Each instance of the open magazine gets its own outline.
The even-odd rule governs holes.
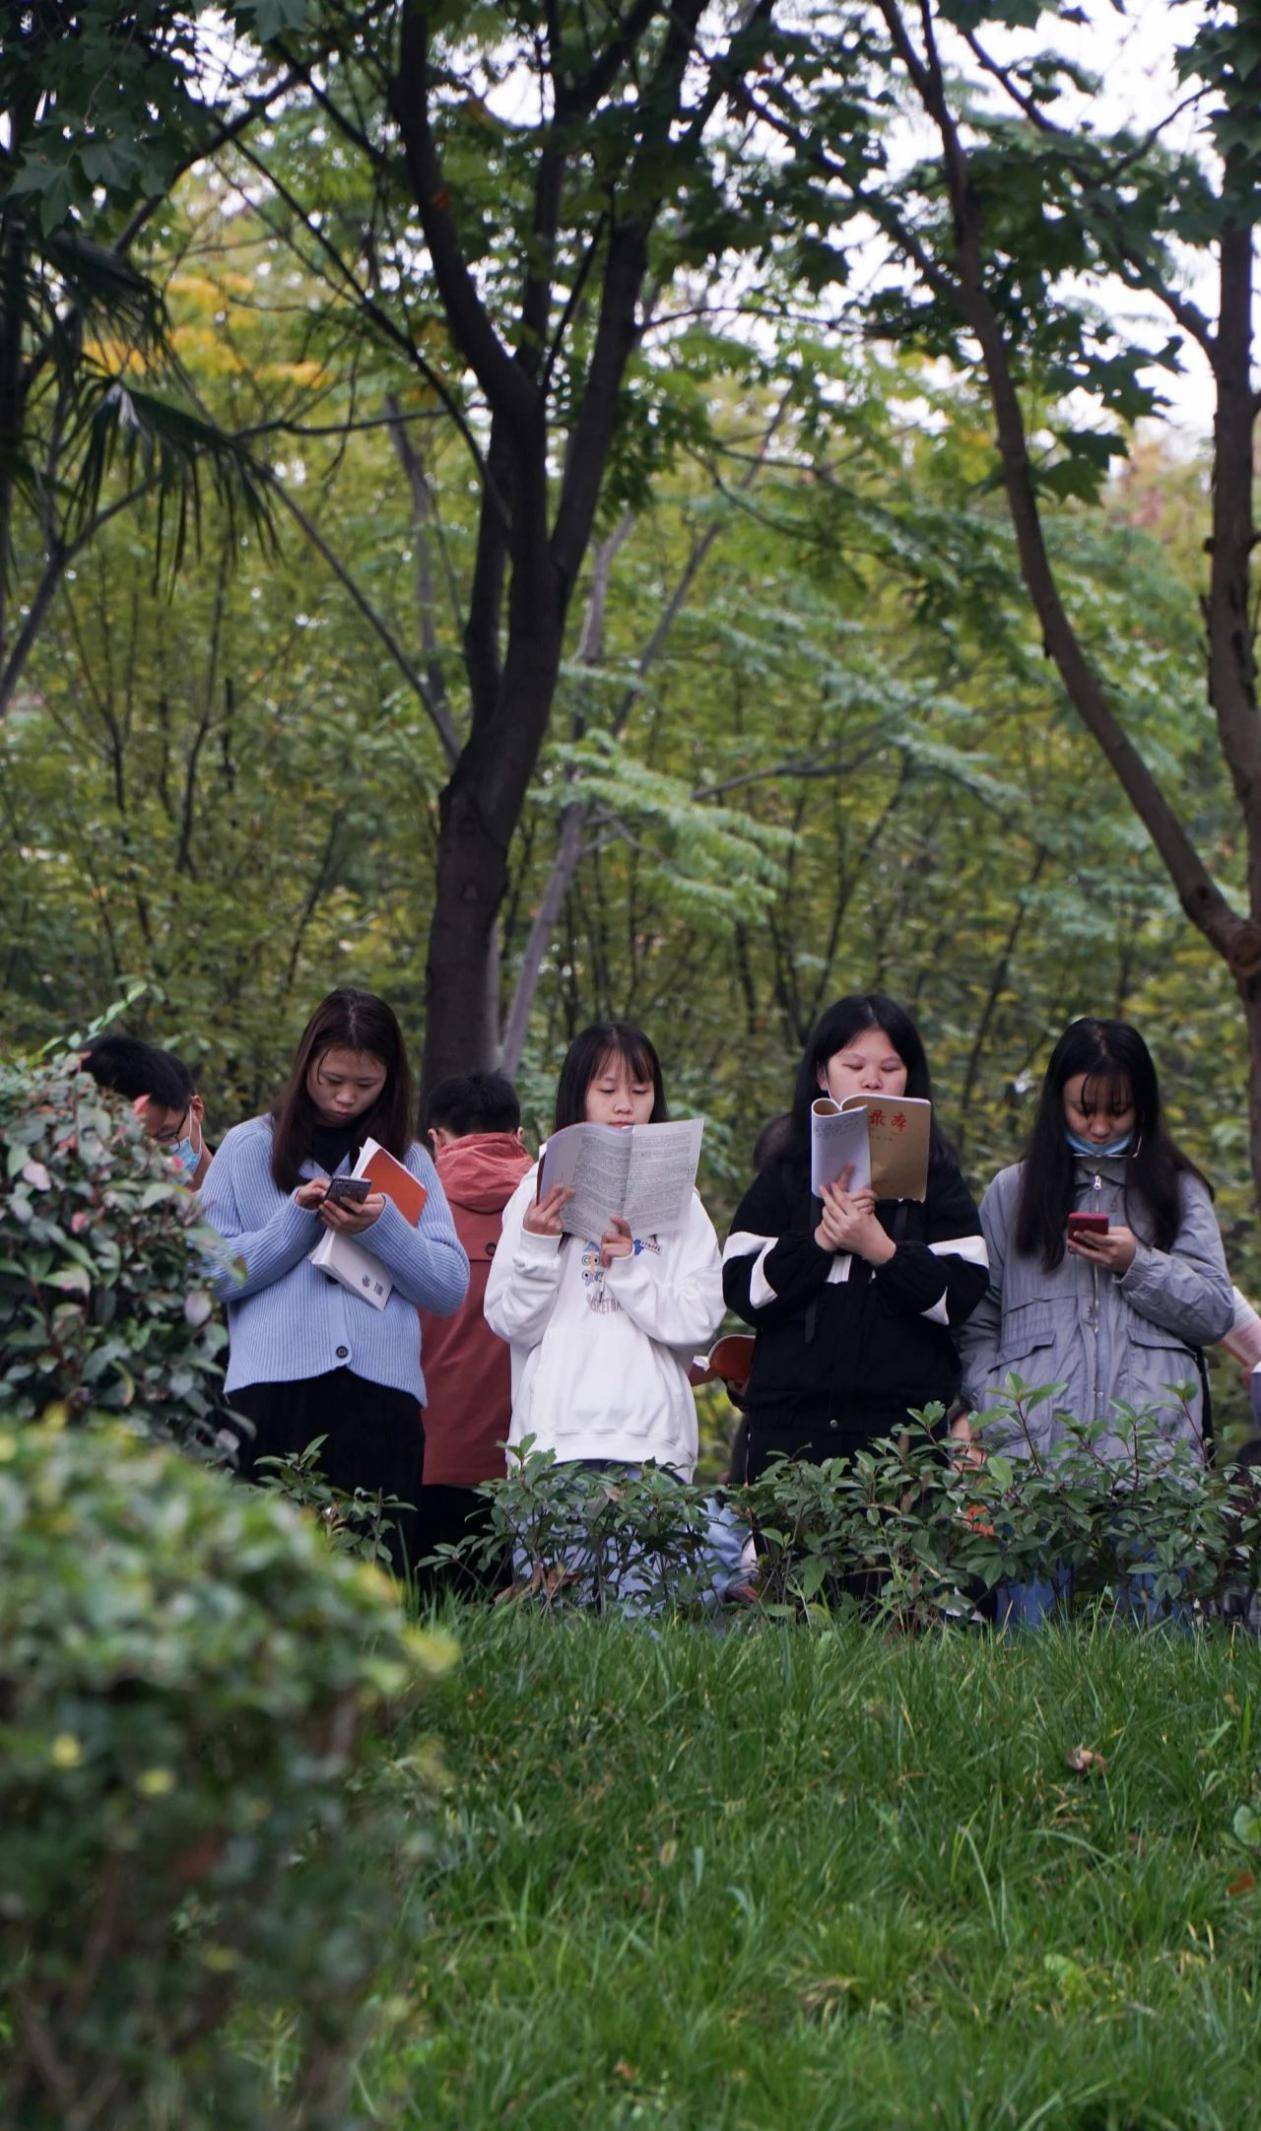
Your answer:
[[[393,1286],[392,1276],[367,1245],[372,1233],[371,1226],[358,1238],[327,1230],[311,1256],[312,1264],[377,1310],[385,1307]],[[373,1138],[366,1139],[352,1174],[369,1177],[374,1190],[390,1198],[412,1225],[418,1222],[427,1198],[425,1186]]]
[[[625,1218],[636,1236],[661,1235],[679,1231],[687,1220],[694,1188],[703,1134],[703,1119],[619,1128],[583,1123],[564,1128],[551,1136],[541,1154],[537,1191],[540,1200],[558,1185],[567,1185],[574,1193],[562,1215],[565,1232],[587,1239],[601,1237],[616,1214]]]
[[[857,1095],[846,1096],[840,1104],[828,1097],[817,1098],[811,1109],[811,1190],[819,1197],[825,1185],[837,1182],[847,1168],[851,1171],[849,1190],[873,1189],[877,1198],[922,1200],[926,1197],[931,1133],[931,1103],[921,1098]]]

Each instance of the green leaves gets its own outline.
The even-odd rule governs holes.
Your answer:
[[[406,1627],[392,1586],[375,1571],[334,1558],[316,1529],[264,1492],[235,1483],[121,1427],[67,1428],[63,1408],[36,1425],[14,1428],[11,1407],[0,1416],[0,2012],[6,2033],[5,2085],[32,2124],[97,2110],[107,2089],[113,2122],[139,2123],[170,2112],[190,2131],[254,2131],[287,2117],[238,2022],[262,2008],[287,2031],[295,2077],[309,2096],[338,2078],[362,2031],[362,2008],[381,1958],[389,1876],[365,1856],[364,1826],[381,1818],[385,1839],[373,1856],[414,1864],[426,1838],[432,1795],[419,1756],[398,1784],[381,1772],[373,1745],[386,1720],[408,1711],[451,1661],[450,1642]],[[39,2038],[50,2019],[58,2032],[54,2091]]]
[[[200,1281],[207,1236],[197,1225],[195,1205],[125,1102],[100,1095],[71,1050],[31,1069],[15,1063],[0,1071],[0,1404],[9,1421],[35,1422],[51,1407],[73,1421],[134,1409],[140,1428],[173,1435],[213,1454],[224,1334]]]

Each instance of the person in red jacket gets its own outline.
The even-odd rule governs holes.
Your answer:
[[[426,1385],[425,1452],[418,1521],[418,1560],[442,1544],[454,1544],[485,1523],[488,1506],[474,1491],[480,1483],[505,1474],[504,1450],[511,1417],[510,1349],[486,1326],[483,1304],[491,1261],[500,1235],[503,1209],[532,1163],[522,1143],[518,1097],[511,1082],[499,1072],[473,1072],[446,1078],[434,1087],[425,1106],[423,1125],[459,1238],[469,1258],[470,1276],[466,1300],[452,1316],[437,1319],[421,1312]],[[473,1591],[476,1583],[470,1574],[433,1569],[420,1571],[422,1588]]]

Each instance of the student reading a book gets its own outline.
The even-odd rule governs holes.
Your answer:
[[[532,1163],[522,1143],[520,1105],[512,1082],[498,1072],[472,1072],[445,1078],[434,1087],[423,1110],[423,1126],[470,1270],[468,1293],[455,1312],[442,1318],[422,1310],[421,1319],[426,1391],[424,1472],[418,1506],[417,1557],[420,1562],[442,1544],[454,1545],[484,1527],[490,1513],[487,1499],[475,1492],[482,1482],[503,1477],[512,1403],[509,1350],[484,1321],[486,1283],[500,1241],[504,1208]],[[428,1589],[450,1584],[467,1592],[477,1587],[468,1569],[420,1570],[420,1580]]]
[[[681,1230],[668,1236],[631,1236],[626,1222],[613,1212],[599,1237],[567,1237],[564,1229],[565,1186],[536,1199],[537,1165],[520,1183],[505,1212],[502,1241],[492,1263],[486,1294],[486,1321],[513,1349],[514,1396],[510,1443],[531,1435],[539,1449],[553,1449],[559,1460],[595,1459],[638,1464],[650,1458],[690,1479],[697,1455],[696,1415],[686,1371],[694,1353],[708,1345],[723,1315],[718,1248],[712,1225],[695,1191]],[[582,1122],[618,1127],[664,1122],[667,1114],[660,1061],[646,1034],[624,1023],[610,1022],[588,1028],[571,1045],[560,1073],[553,1130]]]
[[[954,1335],[985,1292],[985,1250],[975,1206],[945,1140],[932,1130],[924,1201],[887,1202],[838,1181],[816,1199],[811,1191],[811,1109],[821,1094],[840,1104],[850,1094],[931,1099],[929,1070],[919,1033],[906,1010],[882,994],[843,997],[825,1012],[810,1038],[797,1075],[790,1131],[782,1150],[761,1170],[738,1209],[724,1253],[724,1288],[728,1304],[758,1332],[747,1396],[749,1478],[756,1478],[777,1455],[817,1462],[854,1451],[907,1425],[908,1413],[933,1401],[950,1408],[961,1375]]]
[[[333,992],[317,1007],[299,1041],[289,1076],[272,1111],[231,1129],[213,1159],[202,1197],[203,1213],[227,1246],[213,1276],[216,1290],[228,1306],[231,1351],[225,1387],[232,1405],[253,1427],[242,1443],[240,1467],[250,1474],[260,1457],[300,1452],[321,1436],[320,1466],[334,1487],[393,1495],[414,1513],[422,1469],[424,1384],[417,1310],[446,1314],[459,1307],[468,1285],[468,1268],[432,1160],[412,1135],[412,1082],[401,1030],[390,1006],[370,993],[347,989]],[[383,1191],[350,1205],[330,1196],[331,1179],[348,1175],[369,1136],[423,1184],[427,1196],[414,1224]],[[387,1271],[393,1286],[383,1307],[375,1308],[311,1265],[311,1253],[328,1231],[362,1239]]]
[[[698,1452],[697,1420],[687,1369],[695,1353],[707,1347],[723,1315],[719,1252],[712,1224],[694,1189],[677,1232],[634,1236],[625,1220],[612,1212],[599,1236],[565,1234],[566,1186],[537,1197],[537,1166],[521,1182],[505,1212],[502,1239],[492,1263],[484,1304],[488,1324],[511,1345],[513,1381],[511,1445],[532,1437],[535,1449],[554,1451],[557,1460],[608,1469],[654,1463],[690,1480]],[[667,1113],[660,1060],[646,1034],[626,1023],[608,1022],[588,1028],[572,1044],[561,1069],[553,1129],[584,1123],[623,1128],[665,1122]],[[744,1535],[728,1518],[716,1517],[713,1545],[715,1589],[737,1580]]]
[[[1157,1413],[1170,1437],[1182,1437],[1203,1453],[1198,1349],[1230,1332],[1237,1311],[1208,1185],[1165,1128],[1156,1069],[1143,1036],[1128,1023],[1089,1017],[1072,1022],[1052,1051],[1024,1158],[999,1172],[983,1196],[981,1215],[989,1253],[989,1290],[962,1333],[965,1398],[982,1413],[1012,1373],[1034,1388],[1056,1383],[1064,1389],[1029,1410],[1026,1423],[1036,1448],[1045,1449],[1064,1436],[1064,1412],[1084,1421],[1106,1420],[1118,1402]],[[1053,1599],[1049,1582],[1011,1588],[1002,1610],[1017,1621],[1039,1619]],[[984,1447],[1020,1457],[1029,1451],[1022,1429],[995,1419],[984,1431]],[[1097,1448],[1123,1455],[1120,1419],[1116,1437],[1105,1436]],[[1173,1387],[1195,1385],[1189,1405]]]

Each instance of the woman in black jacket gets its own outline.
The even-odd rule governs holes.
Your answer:
[[[853,1452],[906,1426],[908,1413],[934,1401],[948,1408],[958,1392],[960,1368],[952,1331],[976,1308],[987,1286],[986,1252],[977,1211],[950,1149],[934,1125],[926,1201],[877,1202],[872,1194],[830,1186],[821,1201],[810,1190],[810,1111],[820,1093],[839,1101],[853,1093],[931,1098],[930,1078],[921,1038],[905,1009],[881,994],[843,997],[824,1013],[808,1044],[797,1078],[790,1133],[785,1148],[763,1168],[741,1202],[724,1254],[725,1300],[758,1334],[748,1393],[748,1478],[756,1478],[776,1454],[816,1461]]]

